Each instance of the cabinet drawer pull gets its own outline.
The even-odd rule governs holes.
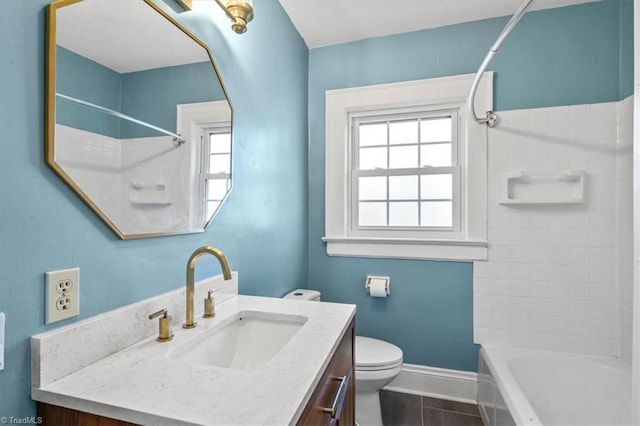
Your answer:
[[[323,407],[322,410],[325,413],[331,414],[331,418],[335,418],[338,407],[345,394],[347,389],[347,385],[349,381],[348,379],[348,375],[341,377],[334,377],[335,380],[339,380],[340,384],[334,397],[331,407]]]

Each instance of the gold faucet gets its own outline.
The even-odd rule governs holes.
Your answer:
[[[194,251],[188,260],[186,272],[187,276],[186,289],[186,321],[182,328],[193,328],[197,325],[194,321],[194,303],[195,281],[194,274],[196,261],[203,255],[207,253],[213,255],[220,263],[222,270],[224,279],[228,281],[232,279],[229,263],[222,251],[216,248],[209,246],[203,246]]]

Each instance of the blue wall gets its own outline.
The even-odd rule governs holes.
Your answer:
[[[634,22],[634,4],[633,0],[620,0],[620,59],[620,99],[623,99],[633,94],[634,88]]]
[[[110,69],[62,47],[58,47],[56,54],[56,92],[73,97],[111,109],[119,111],[121,103],[121,75]],[[63,98],[56,97],[56,122],[67,126],[116,138],[120,138],[121,132],[121,120]]]
[[[404,260],[387,260],[328,257],[322,239],[324,232],[325,90],[470,73],[474,74],[508,18],[498,18],[315,49],[309,52],[309,209],[310,287],[320,289],[325,300],[358,304],[357,332],[398,344],[404,350],[405,362],[447,368],[476,371],[477,347],[472,342],[472,263]],[[584,5],[527,13],[507,39],[489,67],[495,72],[494,107],[498,110],[616,101],[632,93],[633,56],[632,51],[632,0],[609,0]],[[391,276],[392,292],[388,299],[375,300],[366,296],[363,282],[368,273]]]
[[[123,113],[172,132],[176,132],[177,114],[176,104],[223,100],[225,96],[222,87],[216,77],[213,66],[208,62],[163,68],[124,74],[122,75],[122,89],[123,95],[121,107]],[[122,127],[122,138],[144,137],[158,135],[154,131],[133,123],[125,122]],[[167,87],[166,81],[177,82]]]
[[[306,281],[308,274],[307,235],[307,92],[308,50],[276,0],[255,2],[256,16],[247,33],[240,37],[231,31],[226,17],[195,12],[180,14],[177,18],[213,49],[234,108],[234,189],[206,233],[129,241],[120,241],[44,163],[44,75],[45,7],[49,0],[4,0],[0,6],[0,178],[0,310],[7,314],[5,370],[0,372],[0,416],[35,416],[35,405],[30,399],[30,336],[57,327],[44,325],[44,272],[63,268],[81,267],[80,320],[128,304],[184,286],[186,259],[195,248],[207,244],[220,247],[228,256],[233,269],[240,271],[240,291],[245,294],[278,296]],[[203,259],[196,272],[219,273],[219,267]],[[58,324],[66,326],[76,318]]]

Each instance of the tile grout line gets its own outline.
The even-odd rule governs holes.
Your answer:
[[[426,409],[431,410],[435,410],[443,412],[452,413],[459,415],[463,415],[467,417],[481,418],[480,414],[478,409],[477,414],[467,413],[469,412],[458,411],[454,409],[449,410],[449,409],[427,406],[429,405],[424,405],[424,400],[425,398],[421,396],[421,411],[422,425],[425,426],[424,421],[424,410]],[[473,406],[473,404],[469,404],[461,403],[466,405]]]

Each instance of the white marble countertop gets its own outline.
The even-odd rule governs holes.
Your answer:
[[[54,381],[32,388],[32,398],[38,401],[140,424],[167,425],[195,424],[202,425],[278,425],[295,424],[355,313],[355,305],[302,301],[239,295],[217,305],[215,318],[207,319],[197,316],[198,327],[187,331],[178,324],[173,325],[174,340],[163,343],[157,342],[154,335]],[[264,366],[249,370],[230,369],[172,359],[168,355],[171,351],[192,340],[239,312],[247,310],[306,316],[308,320],[278,354]]]

